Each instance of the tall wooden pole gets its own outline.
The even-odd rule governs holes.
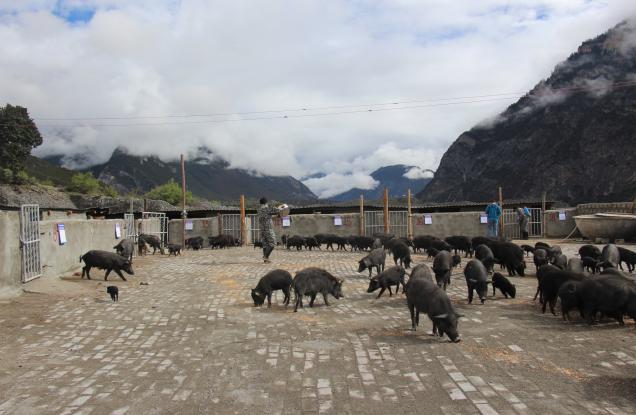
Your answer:
[[[384,234],[389,233],[390,229],[389,222],[389,207],[388,209],[389,193],[388,188],[385,187],[384,192],[384,223]]]
[[[541,237],[545,237],[546,216],[546,194],[545,190],[542,194],[542,204],[541,225]]]
[[[242,246],[246,246],[247,244],[246,220],[245,209],[245,199],[244,195],[240,195],[240,208],[241,220],[240,224],[241,238],[241,242]]]
[[[365,228],[364,207],[364,198],[363,194],[360,194],[360,222],[359,233],[360,237],[365,235]]]
[[[185,248],[186,223],[185,225],[187,215],[186,210],[186,186],[185,169],[184,156],[185,155],[181,154],[180,159],[181,172],[182,180],[182,247]]]
[[[413,231],[412,216],[411,195],[411,190],[410,187],[407,191],[407,209],[408,213],[407,230],[407,235],[408,239],[412,239],[413,237]]]
[[[500,216],[499,227],[499,231],[500,239],[504,239],[505,238],[504,231],[504,225],[503,204],[503,197],[502,188],[500,185],[499,190],[499,204],[502,211],[502,215]]]

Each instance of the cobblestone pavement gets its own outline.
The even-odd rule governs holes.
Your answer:
[[[424,315],[419,332],[409,332],[410,321],[404,295],[375,299],[375,294],[366,294],[367,276],[356,272],[359,253],[274,251],[272,264],[262,264],[258,250],[239,248],[228,250],[187,251],[182,257],[152,256],[136,260],[136,275],[125,282],[112,279],[120,288],[120,302],[110,303],[102,281],[83,282],[95,285],[94,294],[71,299],[52,300],[32,294],[23,295],[34,306],[20,318],[6,318],[0,305],[0,355],[4,361],[0,375],[0,413],[34,414],[111,414],[240,413],[290,414],[401,413],[524,414],[528,413],[601,414],[636,413],[636,328],[631,320],[624,329],[611,322],[592,327],[579,322],[564,323],[559,316],[543,315],[532,299],[536,285],[535,276],[512,279],[518,288],[518,298],[505,300],[499,292],[484,305],[466,305],[465,283],[459,269],[448,292],[463,315],[459,328],[463,341],[456,345],[427,334],[432,325]],[[272,308],[253,308],[249,291],[268,270],[281,267],[292,272],[308,266],[320,266],[345,279],[343,287],[345,297],[326,307],[319,296],[314,307],[295,312],[282,306],[282,292],[277,292]],[[415,262],[425,261],[423,256],[415,255]]]

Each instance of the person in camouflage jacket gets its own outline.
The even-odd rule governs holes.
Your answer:
[[[263,252],[263,258],[265,263],[270,263],[269,257],[271,253],[276,245],[276,237],[273,226],[272,216],[278,215],[280,213],[280,209],[276,207],[270,207],[266,198],[260,198],[260,206],[258,210],[258,220]]]

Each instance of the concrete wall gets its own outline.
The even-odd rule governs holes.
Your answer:
[[[19,219],[19,212],[15,211],[0,211],[0,237],[2,241],[0,245],[0,298],[13,297],[21,292],[21,258],[19,242],[19,234],[20,230]]]
[[[432,224],[429,225],[425,224],[424,214],[419,214],[413,215],[413,228],[414,236],[421,235],[430,235],[442,238],[447,236],[458,235],[464,235],[468,237],[483,236],[487,235],[487,224],[480,224],[480,212],[456,212],[451,213],[435,213],[425,214],[431,216]]]
[[[571,233],[576,225],[573,216],[577,215],[577,208],[562,208],[564,209],[550,210],[545,211],[545,236],[548,238],[564,238]],[[564,212],[566,216],[566,220],[559,220],[559,212]],[[579,235],[578,231],[573,236]]]
[[[186,222],[191,221],[193,225],[193,230],[186,230],[186,239],[192,237],[201,236],[204,240],[204,246],[208,246],[208,237],[217,235],[219,234],[218,225],[218,217],[212,217],[210,218],[200,218],[186,219]],[[168,228],[168,239],[170,243],[182,244],[182,219],[174,219],[169,221]]]
[[[56,276],[79,269],[83,266],[79,261],[80,256],[90,250],[96,249],[114,252],[113,247],[119,241],[115,236],[115,224],[119,223],[124,237],[124,221],[120,219],[110,220],[85,220],[46,220],[40,222],[41,244],[41,254],[44,276]],[[64,224],[66,233],[67,243],[63,245],[59,245],[57,226],[60,223]],[[95,273],[101,278],[103,274]]]
[[[279,238],[284,234],[289,236],[296,235],[305,236],[314,235],[319,233],[326,234],[333,234],[343,236],[358,235],[360,223],[359,214],[341,214],[337,215],[327,214],[301,214],[301,215],[291,215],[291,226],[287,227],[282,227],[282,221],[279,217],[274,219],[275,232]],[[334,218],[339,215],[342,219],[342,225],[338,226],[334,225]]]

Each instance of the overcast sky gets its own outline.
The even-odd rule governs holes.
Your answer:
[[[124,146],[133,154],[153,154],[167,160],[205,145],[235,166],[274,175],[292,175],[299,178],[322,171],[328,176],[305,181],[318,194],[326,197],[355,187],[370,188],[375,182],[367,175],[378,167],[401,163],[434,170],[447,147],[465,130],[505,109],[516,95],[493,95],[526,92],[582,43],[636,13],[636,0],[477,0],[316,1],[106,0],[0,0],[0,89],[3,101],[27,107],[45,137],[37,155],[64,154],[75,168],[106,161],[115,147]]]

